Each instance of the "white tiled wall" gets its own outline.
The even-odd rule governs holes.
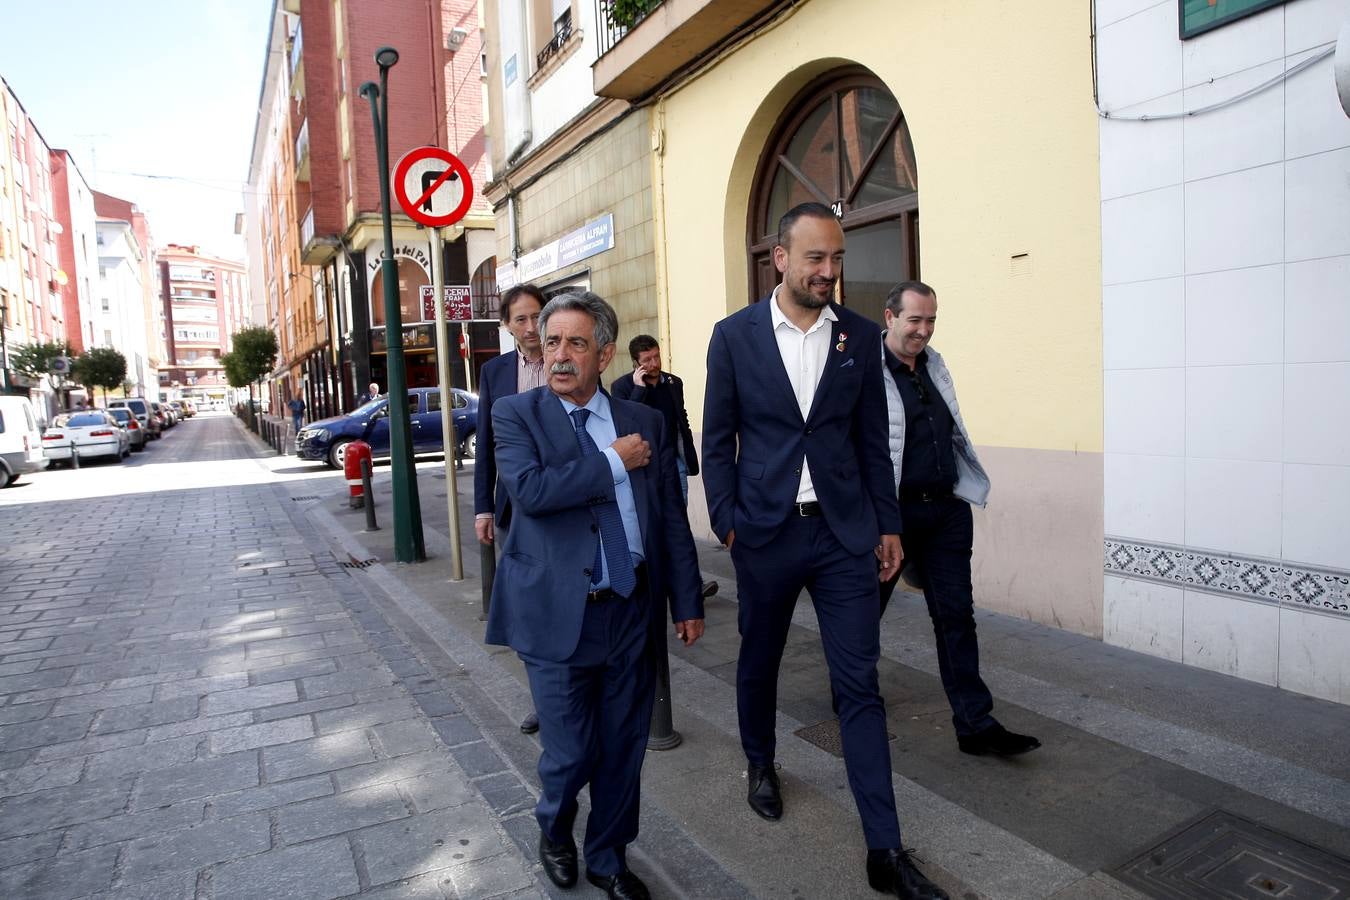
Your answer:
[[[1099,105],[1111,114],[1100,126],[1104,358],[1105,532],[1110,536],[1240,554],[1301,565],[1350,571],[1350,121],[1338,103],[1328,58],[1253,96],[1211,112],[1176,120],[1128,121],[1129,116],[1174,114],[1222,102],[1272,79],[1332,45],[1350,14],[1350,0],[1294,0],[1183,42],[1177,38],[1177,0],[1097,0]],[[1107,575],[1104,633],[1108,642],[1350,704],[1350,617]]]

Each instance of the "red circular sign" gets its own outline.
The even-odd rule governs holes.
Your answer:
[[[445,227],[460,221],[466,214],[473,201],[473,186],[471,172],[459,158],[447,151],[437,147],[425,146],[409,151],[397,162],[391,180],[397,202],[406,214],[415,221],[429,227]],[[458,205],[447,214],[437,216],[422,208],[453,174],[463,186],[463,195]],[[414,165],[429,158],[445,164],[445,170],[428,186],[415,186],[422,193],[414,198],[408,190],[407,176]]]

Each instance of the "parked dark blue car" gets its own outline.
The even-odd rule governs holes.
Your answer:
[[[305,424],[296,435],[296,450],[298,458],[322,461],[335,468],[343,468],[346,445],[360,438],[370,444],[374,457],[388,457],[390,446],[387,397],[369,402],[345,415]],[[415,453],[443,453],[441,395],[440,388],[411,388],[408,392],[412,439]],[[477,395],[453,388],[453,423],[462,456],[473,458],[476,453]]]

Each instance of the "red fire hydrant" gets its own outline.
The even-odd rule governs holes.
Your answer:
[[[365,503],[361,464],[362,460],[369,462],[372,458],[370,445],[362,440],[355,440],[347,445],[344,452],[344,472],[350,491],[349,506],[354,509],[363,508]]]

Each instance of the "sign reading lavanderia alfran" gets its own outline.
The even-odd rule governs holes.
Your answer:
[[[497,285],[499,291],[504,291],[517,284],[530,281],[611,249],[615,246],[613,214],[608,213],[513,261],[501,264],[497,268]]]

